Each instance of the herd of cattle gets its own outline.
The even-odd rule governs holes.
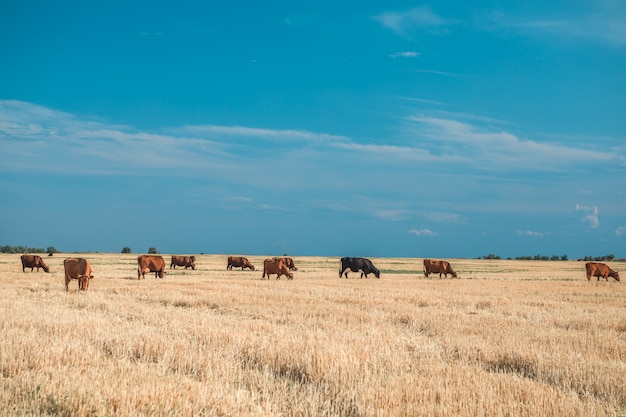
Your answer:
[[[79,284],[79,290],[86,291],[93,276],[91,266],[85,258],[71,257],[64,260],[65,280],[65,290],[69,290],[69,283],[75,278]],[[360,278],[367,277],[371,272],[376,278],[380,278],[380,269],[379,271],[368,258],[344,257],[340,260],[339,278],[348,278],[348,271],[361,272]],[[288,279],[293,279],[293,271],[297,271],[293,259],[288,257],[274,257],[264,259],[262,279],[270,279],[270,275],[276,275],[277,280],[284,274]],[[155,277],[164,278],[166,265],[164,258],[160,255],[141,255],[137,257],[138,265],[138,279],[145,278],[145,274],[155,272]],[[597,276],[598,282],[602,277],[607,281],[610,276],[620,282],[619,272],[613,270],[604,263],[592,262],[585,263],[587,280]],[[424,267],[423,271],[426,278],[431,274],[439,274],[440,278],[449,274],[456,279],[457,275],[448,261],[424,259],[423,263]],[[23,273],[27,268],[31,268],[31,272],[36,268],[38,273],[40,268],[47,272],[51,272],[40,256],[36,255],[21,255]],[[246,257],[236,256],[229,256],[227,260],[227,271],[236,268],[255,270],[254,266]],[[171,258],[170,269],[180,267],[195,269],[195,256],[183,256],[173,255]]]

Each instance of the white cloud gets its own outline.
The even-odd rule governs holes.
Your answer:
[[[595,228],[599,228],[599,211],[597,206],[586,206],[576,205],[576,212],[582,213],[582,221],[588,223],[589,223],[590,227]]]
[[[626,235],[626,226],[620,226],[615,230],[615,234],[619,236],[621,236]]]
[[[394,11],[386,12],[374,17],[381,25],[400,36],[410,38],[416,31],[424,31],[432,33],[443,33],[451,26],[471,27],[479,31],[509,33],[513,31],[525,36],[551,36],[557,38],[585,39],[618,47],[626,47],[626,3],[618,0],[584,0],[565,11],[556,9],[547,10],[545,15],[513,13],[500,9],[493,9],[480,11],[467,18],[460,20],[452,20],[439,15],[426,5],[420,6],[404,11]]]
[[[466,222],[463,216],[456,213],[442,212],[424,212],[423,215],[426,219],[436,222],[443,223],[464,224]]]
[[[533,16],[507,13],[508,12],[494,10],[485,12],[475,23],[479,29],[488,30],[501,30],[506,31],[515,30],[525,35],[532,36],[541,36],[548,35],[563,38],[586,39],[619,47],[626,46],[626,4],[622,1],[606,0],[608,1],[597,0],[588,2],[581,9],[564,12],[553,10],[548,18],[537,14]]]
[[[461,77],[462,75],[460,74],[446,71],[442,71],[425,69],[416,69],[412,71],[418,73],[423,73],[432,74],[450,77]]]
[[[390,57],[395,59],[398,58],[415,58],[421,55],[417,52],[411,51],[405,51],[403,52],[396,52],[390,55]]]
[[[426,5],[413,8],[405,11],[397,12],[386,12],[380,15],[374,17],[382,26],[401,36],[407,37],[417,30],[424,29],[432,31],[446,24],[446,20],[433,12],[429,6]]]
[[[425,236],[432,237],[437,235],[437,233],[427,228],[423,229],[418,229],[412,228],[414,229],[409,230],[409,233],[414,235],[417,236]]]
[[[431,152],[445,154],[447,158],[463,159],[477,168],[488,170],[501,169],[531,169],[543,171],[552,171],[565,167],[571,170],[571,164],[581,163],[587,165],[595,162],[604,164],[608,161],[624,161],[624,156],[611,152],[604,152],[577,148],[558,143],[548,143],[527,139],[523,139],[512,133],[492,127],[494,121],[485,120],[486,128],[464,121],[468,115],[460,115],[456,118],[417,115],[409,118],[404,132],[419,139],[427,139],[433,149]]]
[[[395,221],[403,219],[408,213],[407,210],[401,209],[385,209],[373,208],[370,213],[375,217],[382,218],[380,219]]]
[[[233,136],[289,140],[328,141],[333,141],[344,142],[350,139],[343,136],[320,133],[316,133],[302,130],[288,130],[259,128],[240,126],[199,125],[187,126],[180,128],[172,128],[171,131],[184,134],[197,135],[203,136],[208,135],[212,137],[219,136]]]
[[[544,233],[543,232],[539,232],[528,230],[524,231],[520,230],[517,230],[516,233],[519,236],[530,236],[539,237],[544,236]]]

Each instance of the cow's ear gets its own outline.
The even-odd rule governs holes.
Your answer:
[[[86,278],[90,279],[93,279],[94,277],[95,276],[91,275]]]

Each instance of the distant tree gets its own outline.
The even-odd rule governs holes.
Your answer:
[[[487,255],[482,257],[484,259],[490,259],[492,260],[497,259],[501,259],[501,257],[497,255],[491,254],[491,253]]]
[[[561,260],[563,261],[567,261],[568,259],[568,258],[567,254],[565,254],[561,256]]]
[[[124,247],[121,251],[122,254],[130,254],[132,252],[130,247]]]
[[[158,252],[156,248],[155,247],[151,247],[148,249],[148,253],[151,254],[158,254]]]
[[[556,261],[560,260],[560,257],[558,255],[554,255],[550,258],[552,261]]]
[[[46,248],[46,253],[51,254],[57,253],[59,252],[54,246],[50,246]]]

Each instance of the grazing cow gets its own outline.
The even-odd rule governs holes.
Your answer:
[[[227,266],[227,270],[232,270],[234,266],[235,267],[241,267],[242,272],[244,268],[248,268],[251,270],[255,270],[255,268],[249,261],[246,257],[234,256],[229,256],[228,259]]]
[[[88,261],[83,258],[68,258],[64,260],[65,280],[65,288],[68,292],[68,286],[72,279],[77,279],[79,284],[79,290],[86,291],[90,283],[91,279],[93,279],[92,270]]]
[[[368,258],[364,258],[343,257],[341,260],[341,266],[339,272],[339,277],[342,278],[345,273],[345,278],[348,279],[348,270],[355,272],[361,271],[361,278],[365,275],[366,279],[369,273],[374,273],[375,277],[380,279],[380,272],[372,263]]]
[[[298,269],[295,265],[293,259],[289,257],[277,257],[274,259],[281,259],[288,269],[292,271],[297,271]]]
[[[172,255],[171,260],[170,269],[174,268],[175,270],[176,266],[183,266],[186,270],[189,266],[190,267],[194,270],[195,270],[195,256],[184,256]]]
[[[423,263],[424,265],[424,273],[427,278],[431,273],[439,273],[439,278],[443,274],[447,279],[447,274],[451,274],[453,278],[457,278],[457,273],[453,269],[449,263],[450,262],[436,260],[424,259]]]
[[[49,269],[47,265],[46,266],[41,257],[37,255],[22,255],[21,260],[23,268],[23,272],[25,272],[25,268],[30,267],[32,272],[34,268],[37,268],[37,272],[39,272],[39,268],[41,268],[47,273],[49,273]]]
[[[609,277],[613,277],[616,281],[620,281],[619,274],[617,271],[614,271],[604,263],[589,262],[585,264],[586,270],[586,275],[589,282],[592,276],[596,276],[598,281],[602,276],[607,282]]]
[[[138,258],[138,279],[145,278],[145,274],[151,272],[155,272],[155,278],[159,277],[163,279],[165,272],[165,262],[162,256],[158,255],[140,255]]]
[[[267,274],[268,281],[270,278],[270,274],[277,274],[277,279],[279,279],[281,275],[285,275],[289,279],[293,279],[293,275],[285,264],[281,258],[269,258],[264,260],[264,269],[262,277],[263,280]]]

